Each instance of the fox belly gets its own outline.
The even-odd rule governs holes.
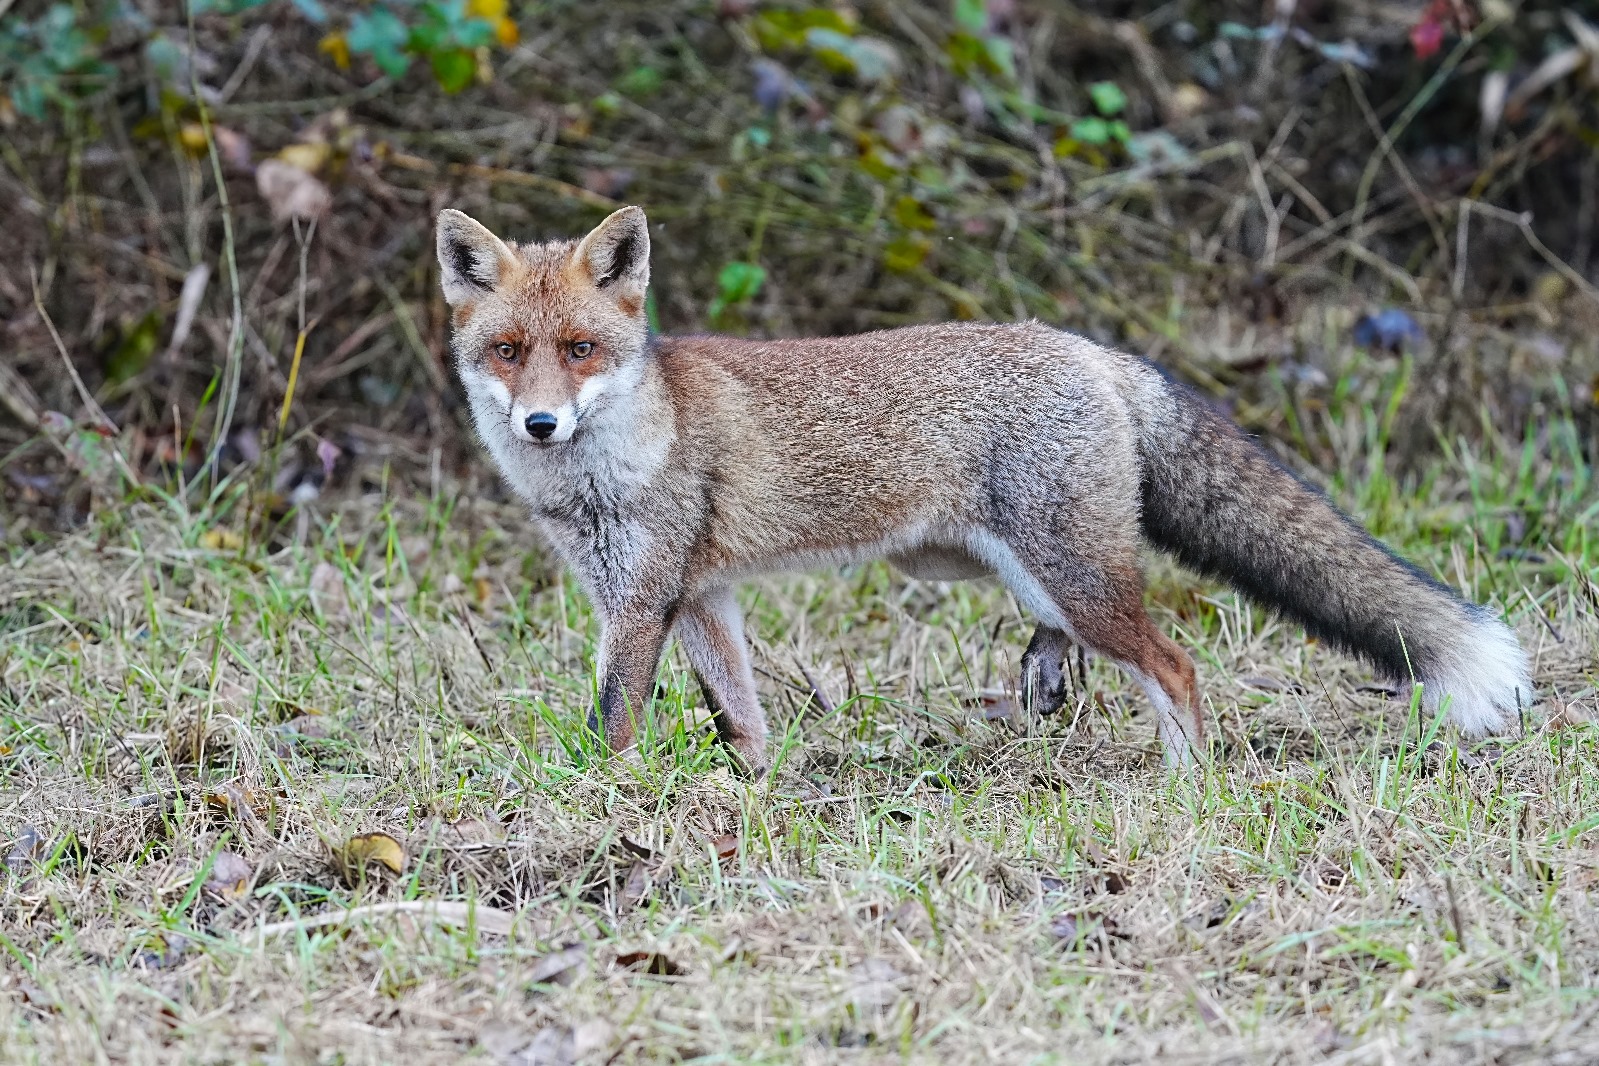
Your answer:
[[[950,581],[973,580],[993,577],[995,572],[991,568],[962,549],[955,547],[928,545],[904,552],[889,555],[886,560],[902,573],[911,578],[930,581]]]

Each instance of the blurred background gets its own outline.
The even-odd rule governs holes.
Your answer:
[[[654,225],[653,319],[660,330],[782,335],[854,331],[949,318],[1040,319],[1149,356],[1214,399],[1297,467],[1334,483],[1370,483],[1373,470],[1425,493],[1428,462],[1495,448],[1545,472],[1529,506],[1504,518],[1506,543],[1546,535],[1586,490],[1599,399],[1599,18],[1593,5],[1491,0],[1170,0],[769,3],[752,0],[187,0],[0,0],[0,537],[16,546],[81,525],[95,508],[151,485],[192,500],[247,478],[274,515],[336,491],[434,490],[447,480],[480,495],[499,493],[463,421],[431,246],[434,212],[454,205],[518,240],[580,234],[621,203],[643,204]]]

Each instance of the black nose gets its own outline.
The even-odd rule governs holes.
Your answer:
[[[535,412],[528,415],[525,420],[525,427],[528,433],[536,440],[545,440],[554,433],[558,425],[558,419],[554,414],[547,412]]]

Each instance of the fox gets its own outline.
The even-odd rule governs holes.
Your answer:
[[[926,324],[832,338],[778,339],[661,335],[648,326],[651,238],[644,210],[628,205],[579,239],[515,243],[453,208],[437,215],[436,248],[454,361],[477,436],[547,543],[577,577],[601,624],[589,726],[613,753],[635,745],[669,637],[683,647],[718,735],[737,763],[756,776],[769,771],[767,731],[735,589],[757,575],[884,560],[910,577],[938,581],[997,578],[1036,621],[1015,688],[1026,714],[1054,714],[1069,698],[1066,659],[1074,643],[1128,671],[1151,703],[1166,764],[1189,769],[1208,748],[1193,660],[1147,613],[1141,552],[1146,544],[1297,623],[1311,636],[1362,659],[1393,681],[1418,683],[1427,710],[1446,714],[1467,738],[1504,734],[1533,701],[1528,658],[1510,626],[1391,551],[1210,404],[1147,361],[1039,322]]]

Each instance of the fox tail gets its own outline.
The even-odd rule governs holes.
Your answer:
[[[1467,736],[1505,735],[1534,696],[1527,657],[1512,630],[1489,610],[1471,603],[1394,554],[1333,505],[1325,495],[1295,477],[1238,428],[1187,389],[1152,372],[1142,378],[1130,399],[1141,455],[1142,524],[1145,537],[1195,571],[1227,581],[1253,599],[1299,623],[1310,634],[1366,660],[1393,680],[1421,682],[1424,705],[1434,713],[1447,702],[1449,716]]]

